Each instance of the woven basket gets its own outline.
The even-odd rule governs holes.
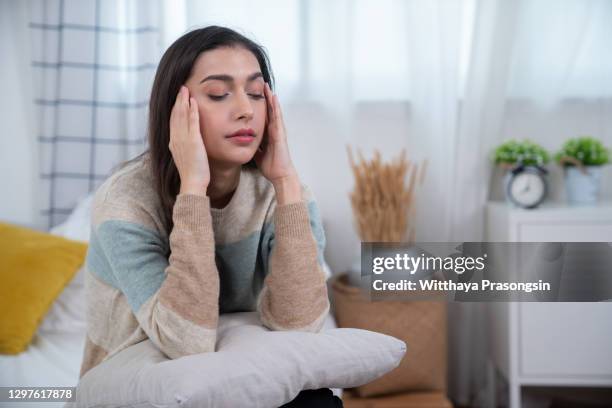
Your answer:
[[[354,389],[354,393],[361,397],[367,397],[407,391],[446,391],[447,359],[447,322],[446,303],[433,301],[382,301],[372,302],[362,293],[360,288],[349,285],[346,274],[335,277],[332,282],[334,312],[339,327],[348,327],[369,330],[393,336],[405,342],[407,346],[407,352],[398,367],[375,381]]]

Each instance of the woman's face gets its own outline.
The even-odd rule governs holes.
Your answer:
[[[224,47],[204,52],[196,59],[191,75],[185,83],[190,93],[197,101],[200,118],[200,129],[211,166],[237,166],[249,162],[253,157],[262,140],[266,119],[267,108],[264,93],[264,81],[257,58],[249,51],[241,47]],[[229,137],[240,129],[251,129],[254,133],[254,138],[242,137]]]

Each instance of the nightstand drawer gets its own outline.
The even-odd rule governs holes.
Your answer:
[[[575,376],[593,378],[608,378],[612,381],[612,359],[610,355],[612,340],[612,303],[577,303],[521,303],[519,309],[519,336],[520,374],[526,376],[539,376],[554,377]]]
[[[612,220],[598,222],[570,222],[566,221],[561,223],[533,222],[518,224],[518,233],[519,241],[526,242],[612,242]]]

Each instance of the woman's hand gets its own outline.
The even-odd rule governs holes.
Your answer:
[[[262,173],[273,185],[276,191],[277,201],[280,205],[300,201],[301,199],[301,185],[296,171],[291,160],[288,146],[285,126],[277,96],[273,94],[267,82],[264,88],[264,92],[267,105],[266,133],[260,147],[255,155],[255,160],[259,169]]]
[[[205,195],[210,179],[210,170],[207,155],[200,130],[199,114],[196,99],[189,96],[189,91],[185,86],[181,86],[170,116],[170,137],[169,148],[180,176],[181,184],[179,193],[185,193]]]

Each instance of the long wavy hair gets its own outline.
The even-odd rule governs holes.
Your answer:
[[[152,88],[149,105],[148,128],[148,148],[138,156],[122,164],[120,169],[130,163],[141,160],[148,156],[154,186],[161,203],[165,226],[169,235],[173,227],[172,213],[174,204],[180,188],[180,179],[178,171],[169,148],[170,136],[169,124],[171,111],[180,88],[187,80],[191,74],[195,61],[203,52],[224,47],[242,47],[253,53],[259,64],[264,79],[274,90],[274,79],[267,53],[263,47],[239,33],[229,28],[218,26],[210,26],[188,32],[179,38],[167,49],[162,57],[158,66]],[[257,167],[253,159],[244,166]]]

